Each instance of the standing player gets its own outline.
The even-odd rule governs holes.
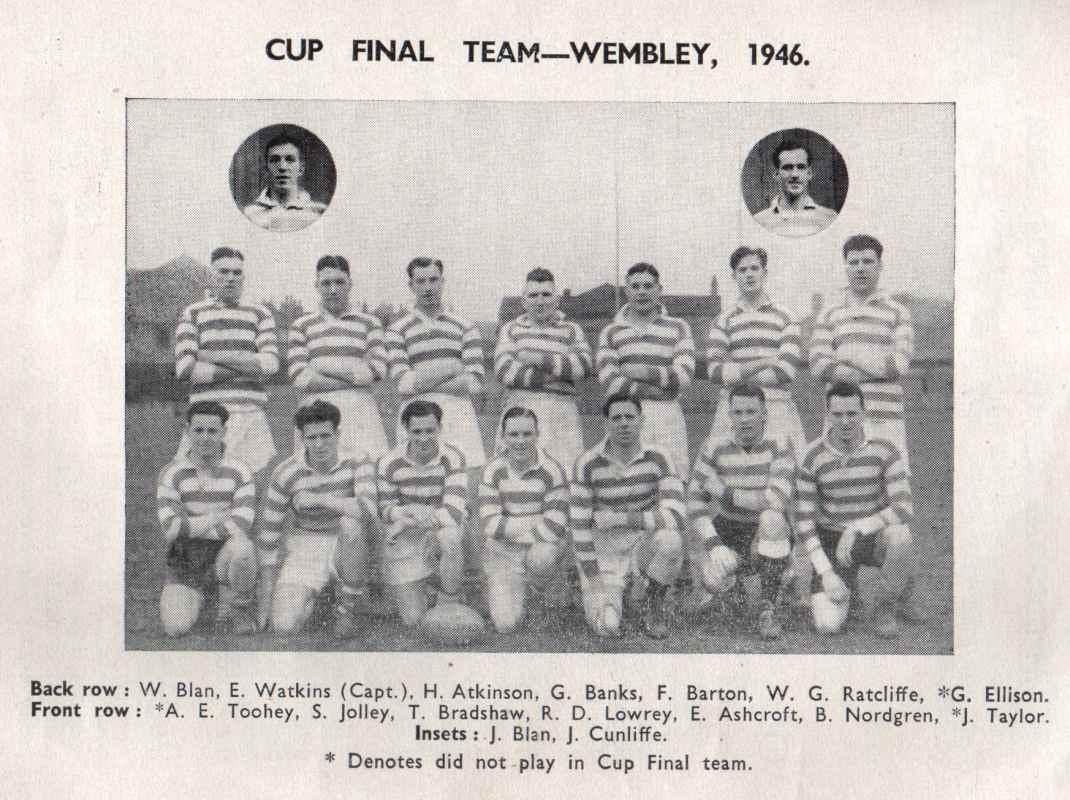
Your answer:
[[[503,408],[528,407],[538,416],[542,447],[561,465],[570,468],[585,450],[576,400],[579,383],[592,371],[592,352],[585,335],[578,325],[566,319],[558,309],[559,298],[552,273],[540,267],[529,272],[521,300],[525,314],[502,326],[495,355],[494,370],[499,382],[508,389]],[[500,434],[495,452],[504,450]]]
[[[391,324],[386,333],[387,352],[391,377],[397,380],[397,389],[403,404],[413,398],[432,401],[442,410],[443,439],[462,452],[469,469],[477,469],[485,464],[485,452],[471,397],[483,393],[482,380],[485,373],[483,355],[478,327],[446,311],[442,301],[445,282],[442,261],[418,256],[407,265],[410,287],[416,298],[415,308]],[[399,441],[406,434],[402,423],[398,429]]]
[[[401,422],[406,435],[396,447],[378,460],[376,472],[380,516],[385,527],[381,562],[384,583],[390,588],[403,623],[409,626],[417,625],[431,604],[429,577],[437,572],[439,580],[439,603],[458,603],[464,572],[463,527],[467,518],[467,480],[464,457],[455,447],[440,440],[444,412],[436,403],[424,400],[412,400],[401,411]]]
[[[885,439],[893,443],[906,460],[908,456],[904,417],[904,393],[901,381],[907,370],[913,353],[913,330],[909,310],[901,304],[886,297],[878,288],[882,265],[883,246],[876,238],[864,234],[850,237],[843,246],[848,284],[843,302],[826,310],[815,323],[810,350],[811,373],[828,383],[845,382],[861,385],[865,405],[868,437]]]
[[[714,593],[730,588],[733,574],[756,575],[760,584],[760,603],[757,626],[762,639],[779,639],[783,631],[775,616],[775,599],[791,548],[788,517],[795,476],[795,454],[787,442],[769,435],[766,430],[767,406],[763,388],[740,383],[729,390],[727,399],[732,431],[728,437],[707,439],[696,461],[687,490],[688,509],[702,556],[697,563],[705,590]]]
[[[257,571],[254,547],[249,536],[254,518],[255,491],[252,473],[244,463],[226,455],[224,442],[229,413],[219,402],[201,400],[189,405],[185,438],[188,445],[160,474],[157,490],[158,516],[166,540],[168,573],[160,601],[161,622],[168,637],[185,635],[198,619],[209,586],[218,583],[217,621],[240,635],[256,631],[251,611]]]
[[[833,603],[847,603],[856,584],[858,568],[864,565],[880,568],[882,581],[875,598],[874,633],[884,638],[895,638],[899,633],[896,617],[897,611],[910,621],[919,621],[919,612],[907,597],[917,558],[909,527],[913,506],[906,461],[895,444],[884,439],[867,438],[864,425],[866,412],[863,392],[856,384],[837,382],[829,388],[826,395],[828,430],[824,437],[810,446],[799,468],[797,482],[799,531],[825,593]],[[835,625],[820,623],[824,629],[838,628],[842,621]],[[820,609],[814,602],[815,623]]]
[[[646,635],[660,640],[669,634],[665,611],[665,593],[680,573],[682,554],[680,531],[686,516],[684,488],[668,455],[662,449],[641,443],[643,422],[642,401],[628,394],[615,394],[606,399],[603,409],[608,434],[603,443],[583,455],[576,463],[571,489],[570,517],[586,618],[597,636],[619,635],[625,585],[631,575],[634,588],[646,585],[643,625]]]
[[[480,488],[480,514],[486,538],[483,561],[488,583],[487,592],[491,619],[498,632],[512,632],[523,618],[528,583],[532,579],[548,579],[555,571],[567,530],[569,495],[564,469],[539,446],[539,419],[530,408],[513,406],[505,410],[500,427],[504,452],[485,467]]]
[[[680,392],[691,383],[695,370],[695,347],[690,327],[686,321],[669,316],[660,301],[662,289],[657,269],[651,264],[640,262],[628,268],[625,289],[627,301],[614,320],[601,332],[596,361],[598,378],[607,397],[623,394],[641,401],[644,420],[643,433],[647,441],[659,443],[671,456],[677,475],[686,477],[690,469],[689,443],[683,413],[678,399]]]
[[[336,638],[349,638],[357,632],[357,606],[367,587],[372,523],[375,517],[374,485],[370,461],[338,456],[340,413],[336,407],[319,399],[295,413],[295,426],[302,438],[302,447],[274,469],[262,506],[257,552],[260,568],[260,627],[269,623],[273,632],[287,636],[299,632],[313,613],[315,598],[333,579],[336,583],[333,627]],[[280,566],[280,546],[284,546],[285,555]]]
[[[256,473],[263,469],[275,455],[276,450],[264,410],[267,399],[263,383],[278,371],[280,365],[273,314],[262,305],[241,304],[241,296],[244,279],[244,259],[240,252],[228,247],[218,247],[211,253],[211,268],[215,283],[213,297],[190,305],[183,311],[177,327],[175,352],[177,378],[191,382],[190,403],[208,399],[222,403],[229,415],[226,431],[226,450],[228,457],[240,459]],[[185,436],[179,448],[180,455],[189,447]]]
[[[299,317],[290,327],[288,357],[290,381],[303,392],[302,406],[319,399],[330,403],[340,410],[343,422],[340,429],[339,450],[341,456],[376,459],[389,449],[377,402],[371,391],[372,385],[386,376],[387,362],[382,327],[376,317],[354,310],[349,306],[352,283],[349,264],[341,255],[321,257],[316,266],[316,286],[321,298],[321,311]],[[298,431],[295,435],[297,444],[301,438]]]

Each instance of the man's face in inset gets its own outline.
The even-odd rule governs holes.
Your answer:
[[[737,263],[733,274],[741,294],[753,296],[758,294],[763,290],[766,277],[766,270],[757,254],[752,254],[744,257]]]
[[[806,195],[812,176],[812,171],[806,150],[800,149],[783,151],[778,156],[778,167],[777,174],[783,194],[789,199],[796,199]]]
[[[737,441],[745,446],[750,446],[757,442],[764,436],[766,421],[766,407],[760,398],[744,396],[734,396],[731,401],[729,411],[733,432]]]
[[[225,437],[225,426],[221,418],[213,414],[198,414],[193,414],[187,425],[187,433],[191,446],[190,454],[196,458],[208,459],[218,458],[223,452]]]
[[[444,286],[444,277],[438,267],[433,265],[414,267],[409,283],[410,287],[420,305],[427,308],[435,308],[441,305]]]
[[[295,144],[285,142],[271,147],[266,153],[266,165],[270,188],[277,193],[289,193],[297,190],[300,180],[304,173],[304,164],[299,150]]]
[[[309,465],[316,467],[330,467],[337,461],[339,437],[337,428],[329,421],[308,422],[301,431],[301,436],[306,452]]]
[[[554,317],[558,308],[559,299],[553,281],[538,282],[534,281],[527,281],[522,299],[522,305],[525,311],[532,320],[540,324],[548,322]]]
[[[215,285],[216,295],[218,299],[226,303],[237,303],[240,299],[244,280],[243,261],[238,258],[227,256],[212,261],[211,267]]]
[[[851,290],[861,296],[867,296],[877,289],[882,266],[880,258],[874,249],[870,248],[859,250],[848,250],[845,259],[846,271]]]
[[[864,438],[863,429],[865,418],[865,412],[861,401],[856,395],[850,396],[834,396],[829,398],[828,411],[830,430],[837,440],[844,442],[858,441]]]
[[[639,410],[632,401],[621,400],[611,404],[608,410],[607,419],[607,434],[611,443],[618,447],[627,448],[638,442],[642,428],[643,418]]]
[[[339,315],[349,308],[349,297],[352,286],[350,275],[343,270],[331,267],[319,270],[317,274],[316,287],[320,295],[323,309],[332,314]]]
[[[642,271],[631,274],[627,279],[625,291],[628,302],[635,311],[642,313],[650,313],[660,307],[662,287],[658,279],[648,272]]]

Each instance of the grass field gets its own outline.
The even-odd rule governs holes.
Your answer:
[[[559,652],[860,653],[947,654],[953,649],[952,446],[950,372],[923,385],[916,374],[908,383],[907,425],[916,515],[913,530],[919,549],[918,593],[928,611],[929,620],[919,627],[904,626],[900,639],[890,642],[876,638],[862,625],[851,625],[839,636],[814,635],[805,616],[792,612],[785,613],[786,637],[777,643],[761,643],[736,615],[717,611],[695,620],[673,611],[672,636],[657,643],[635,632],[611,641],[590,637],[581,615],[570,602],[559,603],[544,610],[541,602],[532,605],[532,619],[521,632],[507,635],[492,633],[472,650],[504,652]],[[158,618],[158,602],[164,576],[162,540],[155,514],[155,477],[175,452],[181,431],[180,406],[166,401],[142,400],[126,404],[126,522],[125,625],[128,650],[311,650],[399,651],[437,649],[390,618],[388,605],[373,594],[366,633],[345,643],[334,642],[326,628],[326,614],[318,614],[303,635],[281,640],[267,634],[233,639],[212,635],[209,607],[191,634],[174,641],[163,635]],[[296,400],[288,387],[272,387],[268,413],[279,453],[289,454],[292,444],[291,422]],[[808,437],[815,438],[820,433],[817,393],[803,383],[798,400]],[[709,413],[692,413],[687,417],[693,457],[713,420]],[[471,602],[485,612],[478,572],[471,572],[467,589]],[[592,415],[584,418],[585,440],[592,445],[600,435],[600,420]],[[490,444],[495,419],[489,414],[479,419],[486,443]]]

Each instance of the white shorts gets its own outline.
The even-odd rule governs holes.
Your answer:
[[[691,466],[689,451],[689,443],[684,416],[679,401],[653,400],[641,400],[644,419],[642,437],[644,442],[664,449],[672,459],[678,475],[685,481],[689,476]]]
[[[458,449],[464,456],[467,468],[482,467],[486,462],[484,444],[471,398],[467,397],[459,397],[443,393],[429,393],[404,400],[401,404],[397,426],[398,445],[407,437],[400,421],[400,412],[413,400],[417,399],[431,401],[440,406],[443,412],[441,440]]]
[[[767,390],[766,407],[766,438],[773,439],[779,437],[792,445],[797,461],[801,461],[806,451],[807,442],[796,405],[793,398],[784,390],[773,392]],[[731,437],[732,433],[728,399],[730,389],[722,388],[720,400],[715,415],[714,421],[708,438]]]
[[[533,411],[538,418],[539,446],[544,450],[570,474],[575,463],[584,451],[581,423],[575,397],[555,393],[524,390],[513,390],[508,393],[502,406],[502,413],[514,406],[524,407]],[[496,427],[495,454],[500,453],[501,427],[501,416]]]
[[[245,406],[237,408],[224,404],[229,416],[226,425],[225,440],[226,454],[243,462],[254,472],[261,470],[273,459],[276,453],[272,432],[263,409],[258,406]],[[183,432],[178,451],[179,456],[188,453],[190,444],[187,434]]]
[[[286,552],[276,583],[280,585],[300,585],[315,593],[322,591],[337,575],[334,563],[338,534],[319,534],[294,529],[288,533],[285,542]]]
[[[301,401],[300,406],[306,406],[317,400],[328,402],[339,408],[341,415],[339,446],[339,458],[352,457],[358,460],[366,456],[374,461],[389,449],[385,430],[376,399],[369,390],[361,388],[311,394]],[[303,449],[303,442],[299,432],[295,430],[294,435],[295,453]]]
[[[435,574],[438,570],[441,551],[437,530],[409,529],[401,532],[389,544],[384,537],[380,550],[380,565],[383,583],[389,586],[397,586],[421,580]]]

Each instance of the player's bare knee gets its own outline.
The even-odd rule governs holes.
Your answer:
[[[273,633],[286,636],[295,634],[300,631],[311,612],[312,602],[311,594],[305,587],[292,585],[276,586],[270,616],[270,626]]]
[[[888,557],[899,558],[912,552],[913,548],[913,538],[908,525],[896,525],[888,527],[881,533]]]
[[[447,526],[436,530],[436,537],[440,547],[444,553],[453,553],[451,554],[463,553],[464,534],[461,528],[454,526]]]
[[[789,541],[791,532],[789,522],[782,512],[769,509],[762,511],[759,519],[758,536],[768,541]]]
[[[655,532],[654,539],[655,546],[657,551],[664,556],[670,558],[682,558],[683,543],[679,530],[668,528],[664,528]]]
[[[173,638],[183,636],[189,632],[198,619],[203,601],[203,597],[200,592],[190,587],[180,584],[167,584],[162,591],[160,602],[160,617],[162,626],[166,635]]]
[[[561,555],[561,549],[558,544],[546,542],[536,542],[530,546],[525,558],[525,566],[529,573],[535,576],[544,576],[549,574],[554,570]]]

